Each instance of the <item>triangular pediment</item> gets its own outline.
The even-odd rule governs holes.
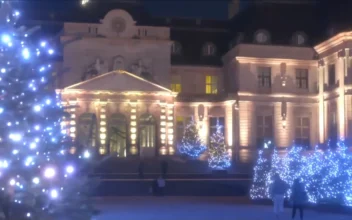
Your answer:
[[[119,70],[117,71],[109,72],[90,79],[71,86],[65,88],[64,90],[74,90],[97,91],[103,91],[124,92],[132,91],[149,92],[168,92],[172,93],[172,91],[166,88],[135,75],[126,71]]]

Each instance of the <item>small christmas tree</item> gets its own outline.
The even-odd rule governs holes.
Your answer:
[[[269,177],[270,167],[270,160],[266,158],[265,158],[263,150],[259,150],[257,162],[254,168],[254,173],[252,185],[250,191],[250,197],[253,199],[262,199],[267,198],[268,191],[267,186],[267,182]]]
[[[186,126],[183,137],[181,143],[178,148],[180,153],[183,154],[187,155],[193,158],[198,158],[202,152],[203,153],[206,149],[206,148],[201,139],[199,135],[199,132],[196,124],[194,120],[192,119],[188,125]]]
[[[225,142],[223,133],[221,131],[221,126],[217,124],[217,130],[210,138],[210,145],[208,149],[209,154],[208,163],[209,161],[209,166],[213,169],[225,169],[231,166],[231,158],[229,154],[228,153]]]

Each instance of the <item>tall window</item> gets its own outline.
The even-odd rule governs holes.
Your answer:
[[[330,109],[329,114],[330,119],[329,124],[329,137],[332,146],[337,143],[338,138],[338,134],[337,117],[336,110],[332,109]]]
[[[308,69],[296,69],[296,84],[297,88],[306,89],[308,88]]]
[[[218,92],[218,77],[216,76],[212,76],[208,75],[207,77],[206,75],[206,94],[217,94]]]
[[[271,88],[271,68],[269,67],[259,67],[258,70],[258,86],[261,88]]]
[[[263,147],[265,142],[269,141],[273,141],[273,117],[271,116],[257,116],[256,122],[257,128],[257,146],[258,148],[262,148]]]
[[[211,56],[215,55],[216,51],[216,48],[214,44],[209,42],[205,44],[204,45],[202,49],[202,52],[203,56]]]
[[[180,92],[182,91],[181,80],[181,76],[179,75],[172,75],[171,78],[171,90],[174,92]]]
[[[177,135],[177,141],[176,139],[177,143],[177,144],[181,143],[184,133],[185,127],[189,124],[192,119],[193,118],[189,117],[177,116],[176,119]]]
[[[209,136],[210,136],[216,132],[217,131],[217,127],[219,124],[222,133],[224,136],[225,132],[224,128],[225,124],[224,121],[225,123],[224,117],[210,117],[209,120],[210,125],[209,126],[210,130],[209,132]]]
[[[335,66],[335,64],[331,64],[330,66],[329,64],[328,71],[328,82],[329,86],[334,85],[336,81]]]
[[[295,135],[295,144],[306,147],[309,147],[310,145],[310,121],[309,117],[298,117],[296,118]]]
[[[141,117],[139,121],[139,135],[140,147],[145,148],[153,148],[155,147],[156,129],[156,122],[152,115],[148,114],[142,116]]]

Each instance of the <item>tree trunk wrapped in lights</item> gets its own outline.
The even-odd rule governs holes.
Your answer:
[[[88,170],[91,163],[92,152],[83,146],[77,150],[75,154],[69,153],[74,144],[70,137],[66,136],[62,126],[64,115],[64,110],[60,103],[59,97],[52,88],[52,82],[51,78],[53,70],[50,64],[51,56],[55,54],[54,50],[45,42],[36,42],[29,34],[33,31],[15,27],[15,22],[20,12],[13,12],[8,3],[2,3],[0,11],[0,27],[1,31],[0,45],[1,49],[0,70],[0,123],[1,150],[0,163],[0,186],[3,196],[2,202],[12,206],[12,219],[62,219],[71,220],[75,219],[88,220],[93,214],[92,202],[88,199],[94,185],[88,177]]]
[[[218,170],[223,170],[229,168],[231,165],[231,158],[227,150],[223,133],[222,133],[220,125],[217,125],[217,130],[210,138],[210,144],[208,148],[209,158],[208,157],[209,166],[210,168]]]
[[[206,149],[206,147],[203,142],[199,135],[199,131],[197,127],[197,125],[193,119],[192,119],[188,125],[186,126],[182,140],[179,146],[178,147],[180,153],[188,156],[192,158],[198,158]]]

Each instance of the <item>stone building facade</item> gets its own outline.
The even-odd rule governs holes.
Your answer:
[[[126,8],[104,10],[97,21],[65,21],[60,39],[63,50],[56,83],[64,104],[70,107],[70,118],[67,122],[68,133],[82,143],[96,147],[102,154],[115,153],[120,157],[138,156],[151,157],[162,155],[177,155],[177,145],[180,141],[186,124],[192,118],[197,122],[201,136],[206,144],[218,123],[224,127],[224,135],[230,154],[241,161],[249,161],[252,155],[268,141],[280,149],[285,149],[294,143],[311,148],[332,138],[349,138],[352,131],[352,87],[351,64],[352,32],[341,29],[327,35],[324,28],[319,27],[319,16],[314,14],[315,6],[307,5],[278,5],[276,10],[264,4],[252,6],[244,12],[234,16],[229,21],[210,21],[202,19],[146,18]],[[304,18],[291,25],[292,7],[296,7]],[[284,15],[287,23],[279,23],[272,27],[272,20],[279,21]],[[243,22],[253,19],[253,15],[258,20],[253,23]]]

